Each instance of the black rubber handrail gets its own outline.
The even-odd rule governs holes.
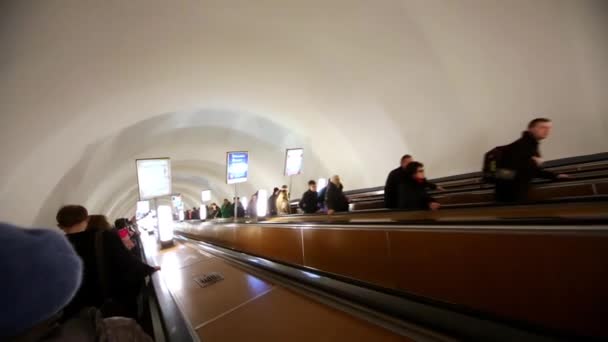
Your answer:
[[[608,161],[608,152],[603,152],[594,154],[550,160],[544,163],[544,168],[555,168],[564,166],[568,166],[576,164],[583,164],[604,161]],[[477,172],[473,172],[431,179],[430,181],[434,183],[438,183],[461,180],[472,178],[482,178],[482,173],[478,171]],[[361,194],[369,192],[383,191],[385,186],[377,186],[374,187],[344,191],[345,195],[352,195]],[[290,200],[291,205],[298,204],[299,199]],[[478,183],[481,185],[485,183]],[[539,182],[540,180],[535,181]]]

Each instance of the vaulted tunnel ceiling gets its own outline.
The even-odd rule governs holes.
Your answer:
[[[92,212],[108,214],[112,219],[132,213],[137,197],[135,158],[167,156],[173,160],[174,190],[183,194],[187,205],[196,205],[203,188],[212,188],[215,201],[231,195],[233,189],[225,184],[225,151],[245,149],[251,152],[251,180],[240,187],[245,194],[289,182],[281,173],[285,147],[305,147],[305,173],[294,180],[294,194],[304,191],[305,181],[340,173],[347,189],[380,185],[403,153],[411,153],[426,164],[430,177],[478,170],[483,152],[517,137],[527,121],[535,116],[550,116],[555,122],[554,135],[542,145],[546,159],[608,151],[608,2],[600,0],[517,0],[513,1],[483,0],[442,1],[438,0],[322,0],[286,2],[275,0],[193,1],[178,4],[159,0],[107,1],[102,2],[11,0],[0,3],[0,156],[0,220],[29,225],[53,226],[57,207],[67,203],[82,203]]]

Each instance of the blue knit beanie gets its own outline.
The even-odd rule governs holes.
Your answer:
[[[2,275],[0,282],[0,302],[2,306],[0,313],[0,338],[18,335],[26,331],[38,323],[50,318],[69,303],[80,286],[82,275],[82,262],[64,235],[59,232],[46,229],[23,229],[0,222],[0,271]]]

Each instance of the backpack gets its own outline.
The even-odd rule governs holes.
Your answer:
[[[497,173],[498,169],[498,164],[505,151],[507,146],[498,146],[489,151],[484,154],[483,166],[482,171],[482,178],[484,182],[489,183],[495,183],[497,179],[502,178]]]

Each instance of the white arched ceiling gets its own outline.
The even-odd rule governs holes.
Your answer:
[[[547,159],[608,151],[608,1],[594,0],[470,0],[450,1],[428,0],[314,0],[308,1],[250,0],[169,2],[157,0],[107,1],[102,2],[10,0],[0,2],[0,180],[0,220],[51,226],[56,209],[63,203],[84,203],[92,211],[116,217],[132,212],[137,198],[134,162],[135,158],[165,156],[173,158],[174,190],[183,194],[187,205],[195,205],[203,187],[213,188],[216,201],[230,196],[232,189],[224,184],[224,162],[226,150],[251,150],[251,181],[241,187],[245,194],[289,182],[281,175],[285,147],[306,148],[305,174],[295,179],[294,194],[304,190],[305,180],[337,173],[343,176],[347,189],[379,185],[404,152],[426,163],[431,177],[477,170],[484,151],[515,138],[529,119],[540,114],[555,119],[555,134],[542,147]]]

